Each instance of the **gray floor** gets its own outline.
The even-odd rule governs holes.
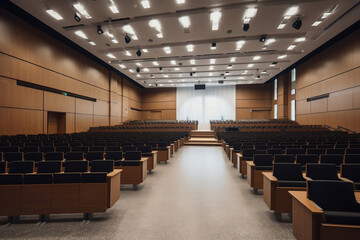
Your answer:
[[[22,217],[20,223],[15,225],[6,225],[6,217],[0,217],[0,239],[142,239],[252,239],[294,239],[288,215],[284,216],[281,221],[277,220],[264,203],[262,195],[255,195],[248,185],[246,179],[242,179],[226,158],[224,152],[221,147],[186,146],[180,149],[171,159],[168,164],[160,164],[141,186],[137,192],[125,187],[121,192],[120,200],[106,214],[95,214],[95,218],[90,222],[83,222],[80,214],[72,215],[53,215],[47,224],[38,224],[35,216]]]

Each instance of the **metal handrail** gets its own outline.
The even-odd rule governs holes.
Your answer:
[[[351,133],[356,134],[357,132],[341,126],[338,126],[338,129],[343,129]]]
[[[328,125],[325,125],[323,126],[329,129],[331,129],[336,131],[339,130],[335,128]]]

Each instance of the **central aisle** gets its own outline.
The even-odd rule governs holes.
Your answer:
[[[52,221],[42,226],[37,226],[33,224],[22,224],[6,227],[2,225],[0,229],[0,238],[11,238],[76,239],[137,239],[141,240],[152,239],[170,240],[175,239],[242,239],[246,240],[253,239],[294,239],[289,221],[279,222],[265,204],[262,195],[255,195],[248,185],[246,179],[242,179],[226,158],[224,151],[221,147],[208,147],[186,146],[178,150],[170,160],[168,164],[160,164],[139,188],[136,192],[129,188],[122,188],[120,199],[115,206],[105,214],[95,214],[96,219],[89,224],[85,224],[77,221],[65,222],[55,216]]]

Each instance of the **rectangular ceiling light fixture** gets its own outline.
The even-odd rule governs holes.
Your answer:
[[[62,16],[55,11],[51,9],[50,10],[46,10],[47,13],[55,19],[57,20],[61,20],[64,18]]]
[[[92,18],[90,14],[86,11],[82,4],[78,3],[74,4],[73,6],[76,10],[80,12],[80,14],[84,16],[86,19],[90,19]]]
[[[212,22],[212,29],[213,31],[218,30],[219,26],[219,22],[222,15],[221,11],[218,10],[213,12],[210,15],[210,19]]]
[[[150,8],[150,2],[147,0],[141,0],[141,3],[144,9]]]
[[[84,33],[80,30],[79,30],[74,33],[84,39],[88,39],[85,33]]]

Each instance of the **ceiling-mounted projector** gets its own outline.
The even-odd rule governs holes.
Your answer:
[[[205,90],[206,87],[205,84],[195,84],[194,86],[195,90]]]

